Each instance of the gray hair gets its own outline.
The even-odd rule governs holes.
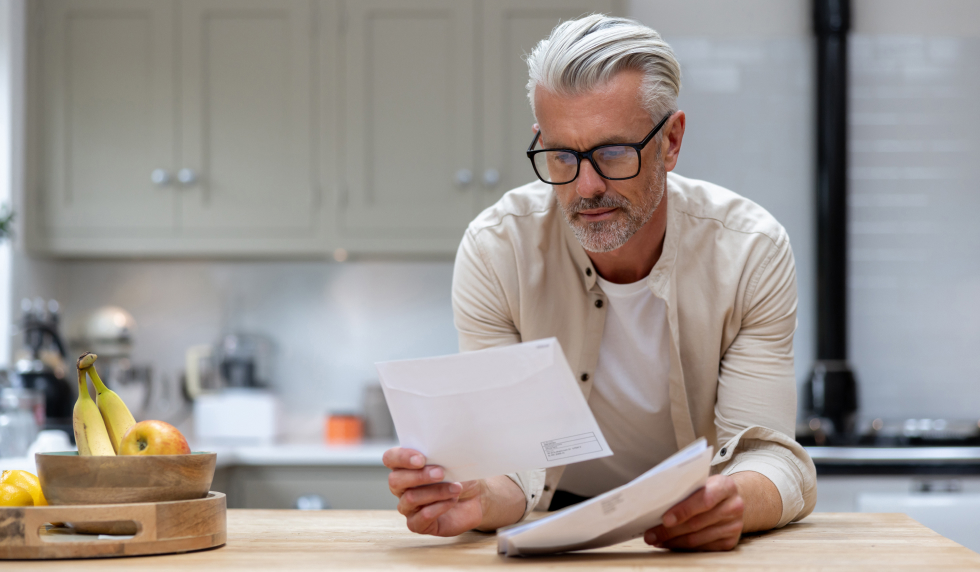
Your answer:
[[[671,48],[656,31],[634,20],[593,14],[559,24],[546,39],[541,40],[526,58],[529,71],[528,96],[535,117],[534,100],[535,90],[539,85],[556,94],[565,96],[582,94],[600,87],[622,70],[635,70],[643,72],[644,77],[641,89],[642,104],[656,123],[669,112],[676,111],[676,101],[680,88],[680,67]]]

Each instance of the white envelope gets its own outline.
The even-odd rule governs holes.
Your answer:
[[[448,482],[472,480],[524,470],[557,466],[608,456],[612,453],[587,404],[557,340],[550,338],[514,345],[441,357],[376,363],[381,383],[402,447],[414,449],[426,456],[427,463],[443,466]]]

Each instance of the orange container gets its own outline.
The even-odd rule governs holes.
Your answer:
[[[360,416],[349,414],[332,414],[327,417],[325,427],[325,439],[328,444],[334,445],[353,444],[360,443],[363,437],[363,422]]]

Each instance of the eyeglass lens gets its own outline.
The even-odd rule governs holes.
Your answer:
[[[635,148],[626,146],[609,146],[596,149],[592,155],[595,164],[598,168],[600,175],[612,179],[630,178],[636,176],[639,171],[639,158]],[[533,155],[535,168],[540,177],[548,183],[555,184],[565,184],[575,179],[579,168],[578,157],[572,153],[564,151],[547,151]]]

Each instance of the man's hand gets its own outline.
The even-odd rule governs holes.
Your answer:
[[[645,532],[644,541],[658,547],[683,550],[721,551],[734,549],[742,533],[772,529],[778,522],[782,511],[781,500],[778,490],[768,478],[756,472],[746,471],[729,476],[717,475],[708,478],[706,485],[665,513],[662,524]]]
[[[716,475],[708,479],[706,485],[665,513],[662,525],[649,529],[644,536],[645,542],[661,548],[697,550],[730,550],[736,546],[742,533],[744,504],[733,477]]]
[[[454,536],[473,529],[491,530],[517,521],[523,514],[525,502],[523,493],[515,483],[505,476],[457,483],[442,482],[445,473],[441,466],[426,465],[424,455],[411,449],[394,448],[384,452],[383,463],[393,471],[389,476],[389,489],[399,500],[397,510],[407,517],[408,529],[416,533],[440,536]]]

